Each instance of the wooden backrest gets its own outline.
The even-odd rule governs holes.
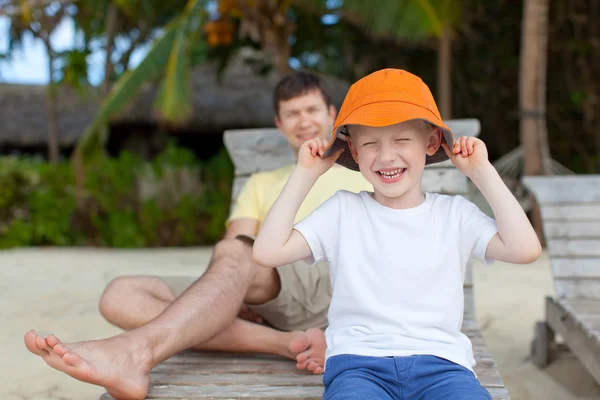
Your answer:
[[[234,201],[241,189],[252,173],[263,171],[272,170],[295,162],[296,156],[283,135],[275,128],[266,128],[262,129],[240,130],[229,130],[224,132],[224,143],[235,166],[235,176],[232,195]],[[424,191],[454,195],[458,194],[467,196],[468,190],[467,178],[453,166],[450,160],[426,167],[422,186]],[[444,121],[452,130],[455,137],[466,136],[478,136],[480,131],[480,123],[476,118]],[[464,286],[465,302],[465,319],[475,319],[471,263],[467,267]]]
[[[588,298],[600,300],[600,175],[581,175],[577,176],[561,176],[523,177],[523,183],[535,196],[540,206],[548,252],[551,258],[552,270],[556,291],[559,298]]]

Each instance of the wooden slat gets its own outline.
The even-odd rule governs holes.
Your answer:
[[[575,222],[566,221],[554,222],[550,221],[548,222],[544,222],[544,234],[546,238],[600,238],[600,221],[573,221]]]
[[[226,385],[254,385],[252,384],[279,386],[322,386],[322,376],[310,374],[290,374],[286,375],[268,374],[223,374],[181,373],[180,372],[152,372],[150,377],[153,384],[158,385],[168,384],[173,385],[202,386],[207,384]]]
[[[490,388],[488,390],[492,396],[492,400],[510,400],[510,397],[508,391],[504,388]]]
[[[576,300],[573,299],[569,300],[561,300],[560,303],[564,308],[577,315],[581,315],[585,316],[592,315],[598,315],[600,312],[600,301],[588,299],[578,299]]]
[[[600,175],[578,175],[576,176],[553,176],[535,177],[531,176],[523,177],[522,181],[534,194],[539,204],[581,203],[588,202],[600,202]]]
[[[475,319],[476,315],[475,309],[474,292],[472,287],[463,287],[464,297],[464,319]]]
[[[600,383],[600,343],[595,335],[584,327],[578,320],[576,316],[562,305],[562,301],[557,302],[551,298],[547,298],[546,305],[546,311],[547,321],[553,331],[560,335],[565,341],[567,345],[579,359],[591,375]]]
[[[443,121],[452,131],[455,138],[462,136],[471,136],[476,137],[479,135],[481,127],[479,119],[461,119],[449,120]]]
[[[551,261],[553,275],[555,279],[567,278],[574,279],[582,279],[591,278],[595,279],[600,278],[600,258],[568,258],[554,257]]]
[[[600,203],[585,203],[587,204],[552,205],[542,206],[541,209],[542,217],[545,222],[558,221],[575,221],[600,222]]]
[[[600,300],[600,280],[596,279],[554,279],[555,287],[557,294],[560,299],[584,298]]]
[[[576,257],[587,258],[600,257],[600,239],[549,239],[547,242],[548,250],[551,257],[559,257],[563,258],[570,257]]]
[[[454,168],[439,168],[435,169],[428,169],[424,171],[422,182],[422,191],[449,194],[464,194],[468,192],[468,186],[466,177],[461,172]]]
[[[295,160],[295,155],[284,136],[275,128],[265,128],[263,129],[237,130],[225,131],[224,136],[224,143],[235,166],[236,175],[247,175],[255,172],[275,169],[288,164]]]
[[[271,364],[257,363],[251,360],[245,360],[247,361],[236,363],[231,362],[221,363],[200,362],[187,364],[167,363],[161,363],[154,368],[152,372],[162,372],[167,373],[177,371],[177,373],[194,374],[198,373],[215,374],[290,374],[296,372],[295,363],[289,362],[273,361]]]
[[[323,393],[323,387],[297,386],[298,387],[283,386],[251,385],[204,385],[200,387],[196,386],[172,385],[151,386],[146,400],[163,399],[197,399],[208,400],[227,399],[229,400],[242,398],[246,400],[287,399],[292,400],[296,399],[309,400],[321,400]],[[112,397],[102,397],[102,399],[112,399]]]
[[[234,180],[232,188],[232,201],[236,200],[241,190],[248,180],[250,176],[239,176],[234,178]]]

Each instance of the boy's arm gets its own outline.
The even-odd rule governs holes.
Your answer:
[[[489,161],[486,146],[481,140],[471,137],[462,137],[455,142],[452,152],[445,143],[444,149],[456,167],[471,179],[485,197],[492,209],[497,223],[498,233],[490,240],[486,252],[486,258],[513,263],[531,263],[538,258],[542,250],[540,242],[523,209],[504,183],[496,170]]]
[[[268,214],[261,228],[253,247],[253,258],[260,265],[268,267],[276,267],[300,260],[311,256],[311,250],[303,235],[293,229],[295,217],[302,203],[317,179],[333,165],[341,153],[341,151],[325,159],[320,157],[325,150],[325,142],[320,138],[307,141],[303,144],[299,152],[297,165],[294,169],[287,182]]]

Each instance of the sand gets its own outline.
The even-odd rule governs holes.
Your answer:
[[[97,309],[97,302],[106,284],[115,277],[126,274],[198,275],[202,273],[210,257],[210,248],[122,251],[91,249],[51,249],[35,248],[0,252],[0,261],[3,277],[0,281],[0,343],[3,354],[0,358],[0,400],[34,400],[97,399],[104,389],[76,381],[63,374],[48,367],[42,360],[28,352],[23,343],[23,334],[34,327],[41,334],[53,333],[66,342],[87,339],[97,339],[116,334],[120,331],[103,320]],[[600,388],[571,353],[565,352],[546,369],[540,370],[531,364],[528,354],[535,321],[542,319],[544,298],[554,293],[548,258],[545,254],[537,262],[530,265],[516,265],[496,263],[493,267],[475,264],[475,288],[478,317],[490,350],[494,356],[513,400],[538,399],[553,400],[600,399]]]

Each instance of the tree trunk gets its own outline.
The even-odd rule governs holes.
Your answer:
[[[547,61],[548,15],[549,0],[525,0],[523,12],[521,44],[519,93],[520,109],[520,138],[524,151],[524,175],[551,175],[551,162],[547,135],[546,120],[546,81]],[[538,235],[543,242],[543,233],[538,203],[533,202],[532,221]]]
[[[291,55],[291,48],[288,42],[289,36],[282,30],[270,26],[268,27],[264,27],[262,37],[264,50],[272,59],[276,70],[280,73],[286,73],[290,71],[289,59]]]
[[[449,26],[445,25],[442,35],[439,41],[438,52],[437,80],[438,90],[438,102],[440,106],[440,112],[443,119],[451,119],[452,102],[451,95],[452,87],[451,76],[452,61],[451,48],[451,36],[452,32]]]
[[[105,57],[104,79],[102,83],[102,90],[105,95],[109,92],[113,73],[113,66],[111,59],[115,35],[117,26],[118,10],[117,6],[114,2],[110,2],[108,6],[105,25],[106,27],[106,38],[105,51],[106,59]]]
[[[49,82],[46,95],[46,112],[48,127],[48,155],[49,161],[53,164],[58,164],[60,157],[60,153],[59,136],[57,119],[56,96],[56,88],[53,80],[54,70],[53,64],[54,60],[54,54],[52,50],[49,38],[44,41],[48,57],[48,62]]]

